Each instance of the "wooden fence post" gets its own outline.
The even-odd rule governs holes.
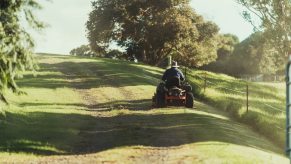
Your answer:
[[[204,73],[204,94],[206,92],[207,82],[206,77],[206,73]]]
[[[172,64],[172,56],[170,54],[168,57],[168,67],[170,68]]]
[[[247,114],[249,110],[249,87],[247,82],[246,89],[246,104],[247,112],[246,110]]]
[[[184,70],[185,72],[184,77],[185,75],[185,80],[187,80],[187,68],[186,65],[184,69],[186,70]]]

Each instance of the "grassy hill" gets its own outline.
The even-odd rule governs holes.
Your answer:
[[[283,149],[285,142],[285,125],[286,121],[285,100],[285,83],[260,83],[248,82],[241,80],[222,74],[215,74],[210,72],[191,70],[189,75],[189,79],[196,88],[196,96],[220,110],[226,111],[239,121],[249,125],[256,131],[266,136],[277,145]],[[248,110],[247,107],[247,85],[248,87]],[[204,92],[205,78],[206,80],[206,89]]]
[[[196,91],[199,96],[212,104],[217,102],[216,109],[201,102],[196,102],[197,109],[174,108],[156,109],[151,109],[151,98],[159,81],[161,74],[164,70],[144,65],[106,59],[90,59],[62,56],[54,56],[44,55],[39,57],[40,69],[36,77],[30,72],[26,73],[25,78],[18,81],[20,86],[28,94],[19,96],[8,93],[8,98],[11,103],[5,110],[5,116],[0,123],[0,162],[36,162],[45,163],[72,162],[78,160],[85,163],[100,162],[113,163],[117,161],[123,163],[158,162],[169,162],[176,163],[189,161],[196,163],[289,163],[283,155],[283,149],[276,146],[265,137],[248,126],[235,121],[228,113],[223,111],[222,102],[228,103],[225,94],[219,97],[220,91],[214,88],[210,88],[204,93]],[[194,71],[189,79],[198,86],[203,81],[195,78],[200,72]],[[223,78],[235,82],[235,79]],[[210,94],[216,90],[217,94]],[[263,88],[266,86],[257,85]]]

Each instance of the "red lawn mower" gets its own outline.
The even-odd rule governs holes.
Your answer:
[[[156,92],[153,97],[152,99],[153,103],[153,106],[160,108],[170,106],[184,106],[188,108],[193,108],[194,104],[194,97],[192,91],[192,87],[186,82],[182,84],[180,84],[180,82],[179,78],[175,77],[174,77],[168,81],[164,82],[161,82],[157,88]]]

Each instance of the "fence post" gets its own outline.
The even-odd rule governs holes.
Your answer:
[[[246,110],[247,114],[249,110],[249,86],[247,82],[246,89],[246,104],[247,112]]]
[[[185,75],[185,80],[187,80],[187,68],[186,65],[184,69],[186,70],[184,70],[185,72],[184,77]]]
[[[204,94],[206,92],[207,82],[206,77],[206,73],[204,73]]]
[[[170,68],[172,64],[172,56],[170,54],[168,57],[168,67]]]

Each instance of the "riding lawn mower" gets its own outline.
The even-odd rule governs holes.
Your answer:
[[[171,81],[161,82],[157,88],[156,92],[153,97],[152,99],[153,103],[153,106],[156,107],[160,108],[170,106],[184,106],[188,108],[193,108],[194,102],[194,98],[191,85],[186,82],[180,84],[180,80],[177,78],[173,78]]]

